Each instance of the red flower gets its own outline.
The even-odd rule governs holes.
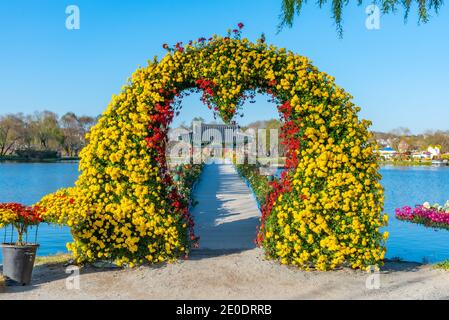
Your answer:
[[[239,24],[238,22],[238,27],[239,29],[243,29],[244,28],[244,24],[240,22]]]
[[[40,213],[41,213],[42,209],[37,206],[31,207],[25,206],[21,204],[15,203],[4,203],[0,205],[0,209],[6,210],[10,210],[16,214],[16,220],[17,222],[26,226],[40,222],[43,220]]]

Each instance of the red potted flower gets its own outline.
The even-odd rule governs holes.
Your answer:
[[[29,243],[26,241],[28,232],[30,226],[37,226],[42,220],[39,207],[30,207],[15,203],[0,204],[0,228],[4,228],[10,226],[17,232],[17,240],[13,243],[2,243],[3,253],[3,275],[12,280],[22,285],[26,285],[30,284],[37,249],[39,245],[35,243]]]

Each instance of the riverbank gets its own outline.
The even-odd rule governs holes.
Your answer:
[[[9,162],[32,163],[49,163],[68,162],[72,162],[70,161],[76,162],[81,159],[78,157],[72,157],[50,158],[31,158],[15,156],[0,156],[0,162]],[[379,161],[380,166],[423,166],[427,167],[433,165],[431,161]],[[281,160],[274,165],[274,166],[280,169],[283,169],[285,165],[285,161]],[[172,165],[177,165],[178,162],[174,161]]]
[[[382,166],[433,166],[432,161],[381,161],[378,163]]]
[[[329,272],[306,272],[281,265],[275,262],[266,260],[261,249],[255,249],[238,252],[202,249],[193,251],[190,259],[166,265],[152,267],[144,266],[134,269],[121,269],[85,267],[80,270],[80,289],[67,290],[66,283],[68,275],[64,264],[65,258],[55,262],[48,261],[36,267],[33,277],[33,285],[28,287],[5,287],[0,299],[187,299],[449,299],[449,272],[435,269],[430,265],[388,261],[379,274],[380,289],[367,289],[366,284],[369,275],[365,272],[346,269]]]
[[[15,156],[0,156],[0,163],[3,162],[9,162],[30,163],[49,163],[70,162],[76,162],[80,160],[78,157],[72,157],[50,158],[31,158]]]

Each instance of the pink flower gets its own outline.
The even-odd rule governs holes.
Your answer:
[[[422,224],[426,226],[432,227],[449,228],[449,214],[436,208],[428,207],[422,205],[418,205],[412,209],[411,207],[407,206],[395,210],[396,217],[401,220],[409,221]]]

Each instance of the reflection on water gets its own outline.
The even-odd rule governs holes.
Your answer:
[[[386,228],[390,234],[388,244],[387,258],[399,257],[404,260],[421,262],[425,261],[432,262],[449,259],[449,231],[428,229],[422,226],[401,222],[394,218],[394,209],[404,205],[414,205],[426,201],[444,203],[449,197],[449,168],[417,167],[382,167],[381,172],[383,177],[382,182],[385,189],[385,210],[390,216],[390,225]],[[46,194],[53,192],[62,187],[68,187],[73,185],[78,176],[77,163],[51,163],[47,164],[11,163],[0,163],[0,202],[18,202],[30,205],[36,202]],[[41,246],[37,254],[44,255],[66,251],[65,244],[71,240],[69,229],[65,227],[60,227],[40,225],[38,239]],[[1,229],[0,234],[0,241],[2,241],[5,234]],[[0,262],[2,257],[0,252]]]

